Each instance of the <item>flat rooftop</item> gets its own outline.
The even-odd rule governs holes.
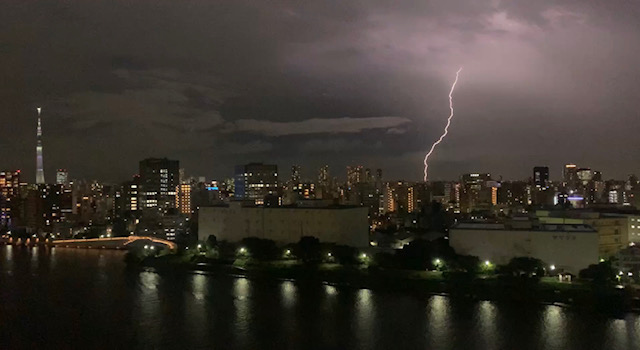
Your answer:
[[[540,224],[530,227],[524,228],[516,227],[518,228],[510,227],[502,223],[460,223],[453,226],[451,229],[470,230],[488,230],[511,231],[521,231],[544,232],[597,232],[594,228],[589,225],[583,224]]]

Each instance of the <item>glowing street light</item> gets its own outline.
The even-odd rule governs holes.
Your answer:
[[[242,247],[239,249],[239,252],[243,254],[246,253],[246,248]]]
[[[440,259],[435,259],[434,261],[434,265],[440,265],[441,261]]]
[[[490,265],[490,261],[488,260],[487,260],[484,262],[485,266],[489,266]]]
[[[551,271],[555,270],[555,265],[550,265],[550,270],[553,270]]]

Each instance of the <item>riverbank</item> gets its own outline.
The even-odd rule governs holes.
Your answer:
[[[425,294],[445,294],[455,297],[483,300],[499,301],[504,300],[528,303],[556,304],[580,308],[585,308],[608,313],[640,312],[640,300],[637,289],[629,288],[599,288],[588,282],[559,282],[555,277],[544,277],[538,281],[527,279],[511,279],[495,276],[459,274],[435,271],[426,271],[387,269],[363,265],[342,265],[335,263],[305,264],[296,260],[282,260],[266,262],[248,259],[222,260],[199,257],[192,261],[187,256],[173,255],[167,255],[159,257],[147,257],[143,259],[127,259],[130,267],[151,267],[159,271],[190,272],[205,272],[213,274],[238,275],[256,279],[268,279],[291,280],[302,282],[320,282],[334,285],[402,293]]]

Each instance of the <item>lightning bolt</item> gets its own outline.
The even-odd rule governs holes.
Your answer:
[[[461,66],[457,72],[456,71],[456,76],[449,93],[449,100],[450,114],[447,120],[447,123],[444,129],[444,132],[436,142],[434,142],[429,151],[426,155],[424,159],[424,181],[427,182],[428,172],[428,159],[434,151],[436,146],[441,143],[448,133],[448,129],[451,123],[451,121],[454,115],[453,101],[452,96],[456,85],[458,81],[459,74],[462,70]]]

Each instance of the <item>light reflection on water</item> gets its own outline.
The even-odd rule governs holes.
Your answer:
[[[236,349],[287,348],[379,349],[400,348],[423,349],[612,349],[640,349],[640,316],[631,313],[621,319],[548,305],[517,305],[484,301],[467,301],[438,295],[430,296],[399,294],[306,282],[259,280],[200,274],[162,273],[125,268],[122,253],[65,249],[43,250],[7,246],[0,249],[0,338],[24,343],[2,344],[0,348],[53,348],[57,347],[85,348],[106,347],[106,340],[114,348],[203,348]],[[39,330],[38,337],[15,337],[21,334],[30,334],[34,328]],[[50,327],[38,327],[48,322]]]
[[[449,333],[450,329],[449,320],[449,298],[441,295],[434,295],[429,298],[427,306],[427,325],[428,329],[427,331],[434,345],[439,344],[444,344],[450,336]]]
[[[235,320],[234,324],[236,329],[236,340],[240,345],[242,347],[247,347],[247,335],[249,334],[252,320],[251,300],[250,296],[251,290],[251,284],[249,280],[245,278],[236,278],[233,283],[233,293],[234,299],[233,303],[235,307]]]
[[[552,305],[546,306],[542,315],[542,337],[544,338],[544,342],[549,348],[560,349],[564,348],[566,334],[565,329],[566,328],[564,311],[560,306]]]
[[[357,326],[356,330],[358,337],[357,336],[358,343],[362,345],[365,348],[372,348],[372,340],[375,332],[374,328],[375,310],[373,303],[373,298],[371,290],[367,289],[361,289],[356,292],[356,318]]]
[[[296,292],[296,287],[293,281],[284,281],[280,283],[281,290],[281,294],[284,307],[288,308],[292,308],[295,304],[296,298],[297,297]]]
[[[484,348],[488,350],[493,349],[498,349],[498,338],[496,335],[498,331],[496,327],[497,309],[493,303],[488,301],[479,301],[477,309],[479,331],[484,341]]]

